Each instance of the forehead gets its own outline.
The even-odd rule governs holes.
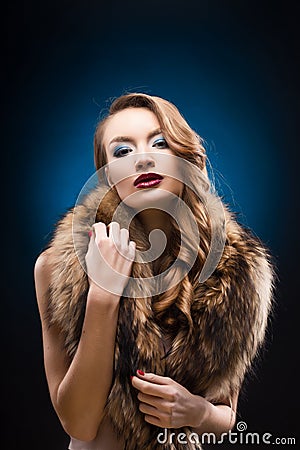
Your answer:
[[[112,138],[119,136],[128,136],[137,138],[142,137],[147,134],[154,129],[159,128],[159,122],[156,116],[153,112],[146,108],[128,108],[118,112],[108,120],[105,129],[103,138],[105,146],[109,143]]]

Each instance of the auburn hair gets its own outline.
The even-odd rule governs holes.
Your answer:
[[[185,263],[189,264],[190,257],[195,251],[195,246],[198,244],[197,257],[189,273],[182,276],[178,272],[186,270],[186,266],[180,264],[170,268],[168,276],[170,280],[178,278],[182,280],[171,288],[152,298],[152,308],[157,320],[166,331],[171,334],[176,331],[178,326],[185,326],[192,332],[193,324],[191,310],[192,301],[194,297],[194,290],[198,284],[199,274],[208,254],[211,235],[209,215],[205,207],[211,186],[206,172],[206,153],[203,140],[190,126],[174,104],[162,98],[142,93],[129,93],[116,98],[111,104],[107,115],[98,122],[94,135],[94,161],[96,169],[100,169],[107,164],[106,152],[103,141],[103,137],[106,125],[115,114],[127,108],[146,108],[153,112],[157,118],[163,135],[169,147],[175,156],[182,158],[198,169],[185,174],[189,180],[188,187],[185,183],[182,195],[182,201],[190,208],[198,227],[200,238],[200,243],[195,242],[195,236],[187,218],[183,217],[185,234],[183,258]],[[180,238],[181,232],[178,225],[174,219],[170,217],[173,226],[172,230],[171,243],[161,257],[160,264],[161,273],[170,267],[177,257],[182,242]],[[153,271],[149,262],[139,266],[137,273],[142,277],[148,277]],[[130,239],[135,240],[133,233],[134,227],[130,230]],[[144,232],[141,226],[139,232]],[[137,222],[136,216],[133,221]]]

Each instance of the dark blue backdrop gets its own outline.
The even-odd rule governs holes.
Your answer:
[[[4,355],[9,381],[4,393],[9,449],[18,449],[26,442],[31,449],[67,449],[67,441],[49,401],[43,369],[40,327],[33,286],[33,267],[35,258],[47,241],[53,225],[66,209],[72,206],[84,183],[93,172],[93,135],[96,123],[113,98],[127,91],[142,91],[164,97],[175,103],[193,128],[205,139],[208,156],[213,168],[217,189],[238,213],[241,221],[252,228],[270,248],[278,265],[279,281],[276,297],[277,305],[266,353],[255,378],[250,380],[240,402],[240,418],[247,422],[249,430],[272,433],[276,436],[296,436],[296,355],[295,348],[299,294],[296,286],[299,248],[297,216],[298,205],[297,192],[299,94],[298,75],[298,32],[299,8],[294,1],[285,3],[236,1],[153,1],[146,6],[136,1],[119,2],[103,5],[96,1],[85,2],[64,0],[59,2],[16,2],[8,7],[6,22],[4,88],[4,102],[2,110],[3,140],[3,206],[6,210],[3,236],[6,261],[4,307]]]

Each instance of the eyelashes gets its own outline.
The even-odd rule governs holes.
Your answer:
[[[129,147],[121,146],[123,147],[117,147],[114,152],[113,155],[115,157],[120,157],[124,156],[133,150]]]
[[[131,147],[122,145],[123,146],[119,146],[114,150],[113,155],[113,156],[118,158],[121,157],[125,156],[131,152],[133,151]],[[168,145],[165,139],[163,138],[159,138],[154,141],[152,145],[153,148],[163,149],[168,148]]]
[[[164,138],[160,138],[156,140],[155,140],[152,146],[152,147],[161,148],[168,148],[168,146],[166,140]]]

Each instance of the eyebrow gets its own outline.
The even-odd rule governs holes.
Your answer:
[[[129,142],[134,143],[135,141],[135,139],[131,137],[127,136],[117,136],[110,141],[109,146],[113,143],[116,142]],[[157,128],[148,134],[147,137],[148,140],[162,132],[160,128]]]

